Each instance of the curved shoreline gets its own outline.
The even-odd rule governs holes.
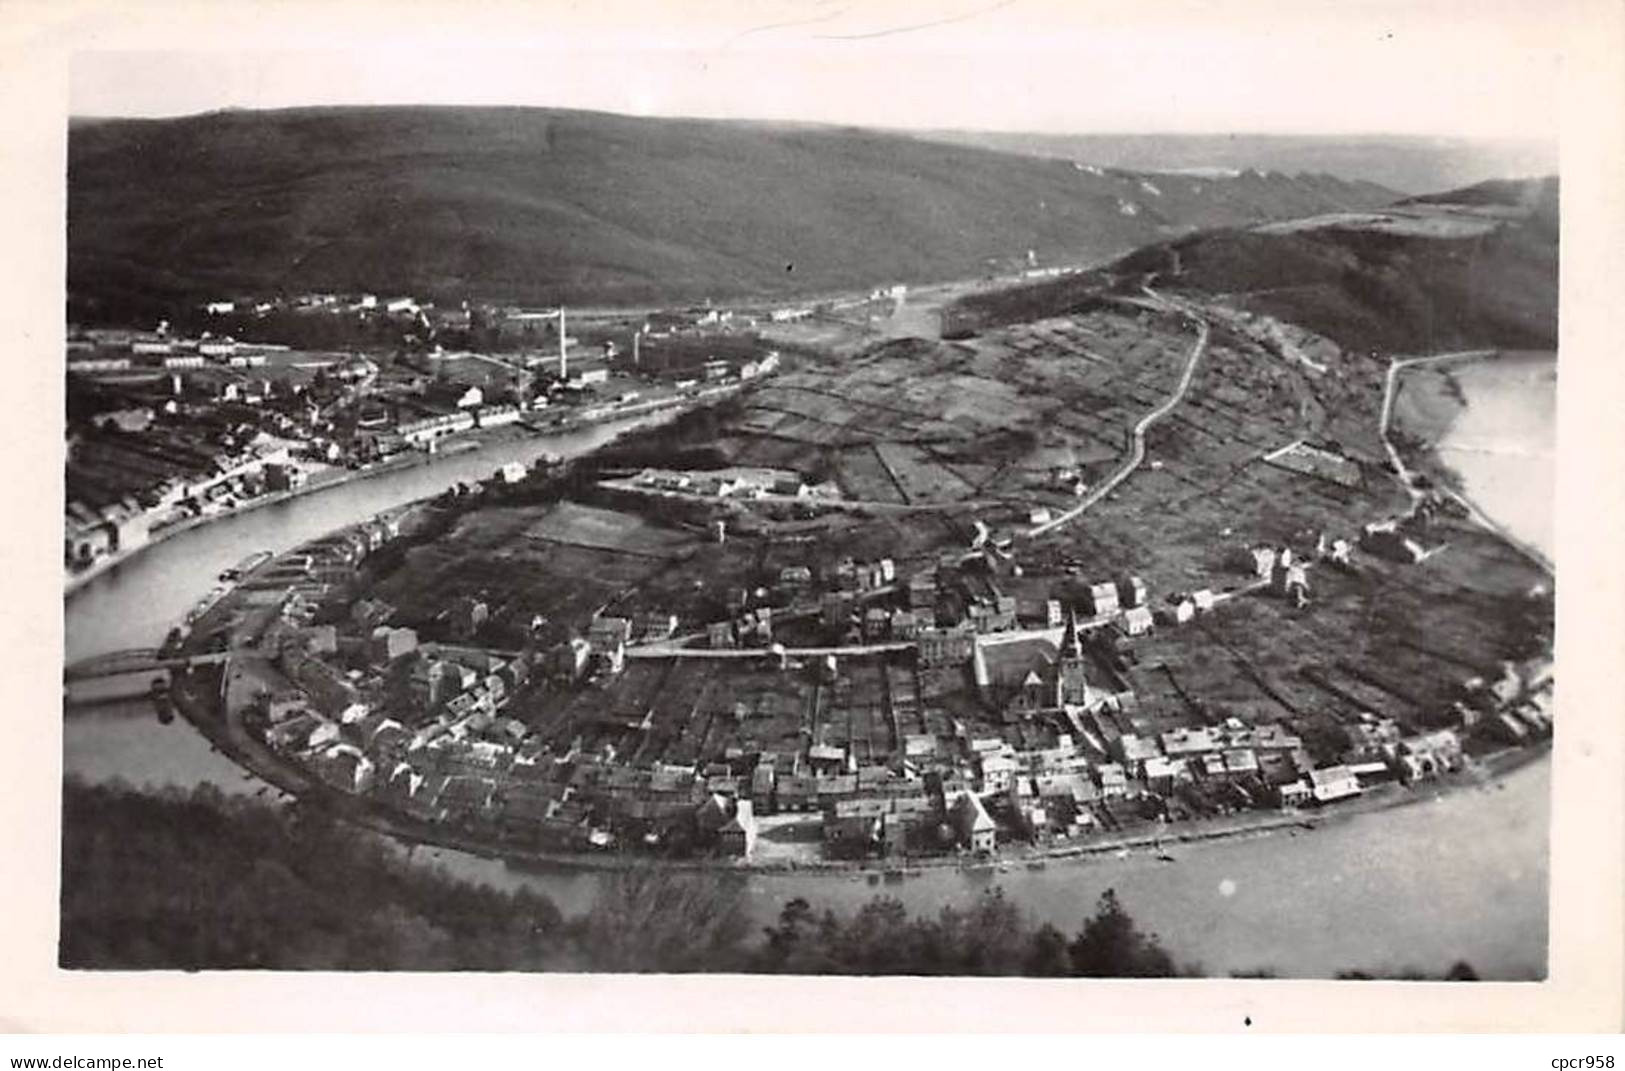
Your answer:
[[[1472,496],[1455,484],[1464,484],[1465,478],[1439,455],[1439,449],[1473,403],[1470,398],[1464,398],[1461,409],[1450,420],[1443,433],[1429,445],[1429,449],[1417,462],[1418,466],[1434,469],[1433,475],[1435,488],[1455,501],[1466,510],[1474,521],[1497,536],[1555,581],[1555,562],[1546,552],[1515,533],[1488,513]],[[1397,449],[1387,435],[1392,422],[1393,392],[1399,375],[1411,367],[1448,359],[1467,364],[1493,363],[1516,351],[1485,350],[1407,359],[1394,361],[1390,369],[1389,394],[1385,395],[1381,436],[1392,458],[1399,459]],[[1450,483],[1437,478],[1441,471],[1453,477]],[[1402,469],[1398,474],[1402,484],[1410,489]],[[1556,365],[1558,358],[1554,350],[1549,363]]]
[[[438,460],[438,456],[414,451],[398,460],[385,461],[362,469],[348,470],[334,479],[259,496],[227,511],[189,518],[153,531],[147,540],[134,547],[108,555],[81,572],[68,576],[64,584],[64,600],[70,600],[92,581],[115,570],[121,565],[175,536],[242,515],[263,507],[345,486],[351,483],[431,464]],[[447,456],[453,456],[484,445],[479,441],[470,441],[470,447]]]
[[[625,420],[634,421],[688,405],[705,403],[705,397],[678,397],[644,403],[594,419],[566,419],[544,430],[521,424],[517,432],[510,426],[471,433],[449,440],[446,448],[434,453],[413,450],[363,468],[341,470],[337,477],[259,496],[226,511],[189,518],[155,530],[139,545],[105,556],[81,572],[68,575],[64,580],[63,600],[68,601],[95,580],[175,536],[233,518],[270,505],[274,505],[367,480],[434,464],[484,447],[489,443],[520,437],[541,439]]]
[[[1099,834],[1082,843],[1039,846],[1010,845],[986,861],[955,854],[931,857],[856,860],[804,859],[665,859],[656,855],[565,851],[473,834],[395,812],[370,799],[333,789],[303,768],[274,753],[245,730],[223,699],[197,695],[178,680],[174,699],[183,716],[234,763],[275,788],[324,807],[347,820],[403,842],[443,848],[507,863],[555,866],[567,869],[606,871],[652,865],[680,870],[767,874],[830,875],[935,869],[993,870],[1032,862],[1086,858],[1098,855],[1301,828],[1315,829],[1326,823],[1421,802],[1470,787],[1549,754],[1550,741],[1494,753],[1452,778],[1424,783],[1420,789],[1386,784],[1357,799],[1322,810],[1251,812],[1215,819],[1197,820],[1182,826],[1158,826],[1119,835]],[[1477,519],[1500,540],[1531,557],[1537,557],[1505,529],[1491,521],[1462,494]],[[355,473],[350,478],[363,478],[390,470]],[[349,482],[344,478],[311,490],[319,490]],[[1536,559],[1549,574],[1551,566],[1542,557]]]

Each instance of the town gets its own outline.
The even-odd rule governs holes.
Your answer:
[[[404,836],[510,854],[628,854],[773,866],[990,862],[1295,821],[1321,807],[1394,803],[1550,736],[1549,586],[1543,570],[1474,522],[1445,488],[1386,464],[1380,367],[1333,347],[1304,362],[1250,331],[1211,329],[1206,310],[1132,296],[953,343],[887,342],[840,362],[808,356],[781,369],[775,351],[727,371],[741,390],[578,461],[505,466],[484,480],[245,567],[170,637],[170,653],[230,653],[229,669],[204,660],[176,675],[174,701],[238,762],[292,793],[322,795]],[[1474,622],[1463,605],[1496,608]]]
[[[290,299],[212,301],[192,310],[187,323],[161,321],[152,329],[72,328],[67,341],[68,411],[64,564],[70,587],[167,534],[236,509],[338,484],[361,475],[428,460],[436,451],[464,449],[480,437],[548,433],[587,424],[664,411],[716,396],[775,369],[779,358],[753,330],[754,318],[705,308],[569,320],[566,309],[530,310],[512,307],[439,308],[407,297],[313,294]],[[805,317],[810,309],[772,309],[761,315],[785,322]]]

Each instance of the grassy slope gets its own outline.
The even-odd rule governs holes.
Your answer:
[[[1558,282],[1558,189],[1556,179],[1490,183],[1402,202],[1409,211],[1449,211],[1449,205],[1496,206],[1526,210],[1527,217],[1508,220],[1482,237],[1442,239],[1390,234],[1354,226],[1329,226],[1277,234],[1236,228],[1207,232],[1139,249],[1106,270],[961,300],[954,313],[967,327],[1040,318],[1075,309],[1119,281],[1159,272],[1163,288],[1186,288],[1224,296],[1231,302],[1310,328],[1347,348],[1421,353],[1480,346],[1551,349],[1556,345]]]
[[[1523,206],[1533,210],[1527,218],[1510,220],[1483,237],[1463,239],[1424,238],[1337,227],[1280,235],[1225,233],[1179,243],[1183,270],[1178,284],[1214,292],[1271,291],[1242,298],[1247,306],[1305,326],[1349,347],[1426,353],[1477,346],[1547,349],[1556,347],[1558,296],[1557,181],[1489,183],[1412,202],[1414,208],[1432,203]]]
[[[76,123],[69,145],[69,276],[76,294],[196,293],[249,289],[351,288],[514,299],[628,302],[831,289],[978,274],[991,257],[1104,258],[1189,229],[1383,203],[1392,191],[1326,178],[1158,179],[1160,195],[1141,189],[1137,175],[1084,172],[1069,164],[852,129],[639,118],[554,110],[389,108],[217,113],[177,120]]]

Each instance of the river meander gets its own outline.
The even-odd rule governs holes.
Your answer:
[[[1074,932],[1104,888],[1114,887],[1129,910],[1183,961],[1195,961],[1213,975],[1266,968],[1286,977],[1324,977],[1344,969],[1442,971],[1458,958],[1468,960],[1485,978],[1526,979],[1543,975],[1547,948],[1549,761],[1543,758],[1489,784],[1383,812],[1328,822],[1315,830],[1245,836],[1177,846],[1172,864],[1143,851],[976,874],[941,868],[876,888],[854,874],[758,874],[747,879],[759,922],[770,922],[786,899],[800,895],[817,906],[852,907],[882,891],[920,912],[966,899],[995,882],[1033,916]],[[604,426],[558,436],[506,443],[235,516],[176,536],[90,582],[66,603],[65,651],[69,660],[117,649],[155,645],[224,569],[260,548],[279,551],[382,510],[437,493],[456,481],[484,477],[505,461],[588,451],[621,429]],[[1512,532],[1551,553],[1551,460],[1555,434],[1555,364],[1527,356],[1459,370],[1470,405],[1441,446],[1441,456],[1459,468],[1470,495]],[[64,721],[64,769],[88,781],[122,779],[137,785],[214,783],[231,792],[261,789],[182,721],[161,727],[143,701],[76,712]],[[600,874],[566,867],[513,870],[498,862],[445,850],[416,850],[464,877],[501,886],[530,885],[573,913],[590,907]]]

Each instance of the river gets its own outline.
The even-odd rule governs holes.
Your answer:
[[[1554,506],[1556,430],[1556,358],[1548,352],[1519,352],[1453,366],[1450,370],[1469,401],[1438,448],[1440,458],[1463,479],[1468,495],[1489,515],[1516,537],[1534,545],[1550,558],[1554,555]]]
[[[861,877],[802,874],[752,875],[747,891],[758,923],[771,922],[786,899],[800,895],[819,907],[850,908],[883,891],[921,912],[968,899],[995,882],[1031,916],[1074,932],[1106,888],[1114,888],[1129,911],[1178,958],[1216,974],[1266,969],[1285,977],[1327,977],[1341,970],[1440,972],[1462,958],[1487,978],[1524,979],[1543,977],[1547,948],[1549,760],[1541,759],[1487,786],[1385,812],[1327,822],[1313,832],[1273,833],[1176,846],[1171,864],[1145,853],[1051,862],[1044,869],[973,875],[946,868],[875,888]],[[386,508],[436,493],[455,481],[483,477],[507,460],[577,453],[609,439],[620,429],[608,425],[564,436],[509,443],[240,515],[174,537],[90,583],[67,603],[66,642],[69,659],[121,648],[154,645],[223,569],[257,549],[281,550]],[[1468,493],[1514,533],[1551,553],[1551,449],[1556,435],[1553,361],[1521,357],[1456,370],[1470,403],[1440,449],[1460,469]],[[182,722],[160,727],[146,704],[132,703],[72,715],[64,723],[65,770],[90,781],[119,777],[138,785],[215,783],[230,791],[260,788]],[[416,849],[415,854],[469,879],[511,889],[522,884],[548,894],[569,914],[588,909],[601,879],[595,872],[562,867],[512,870],[499,862],[437,849]]]

